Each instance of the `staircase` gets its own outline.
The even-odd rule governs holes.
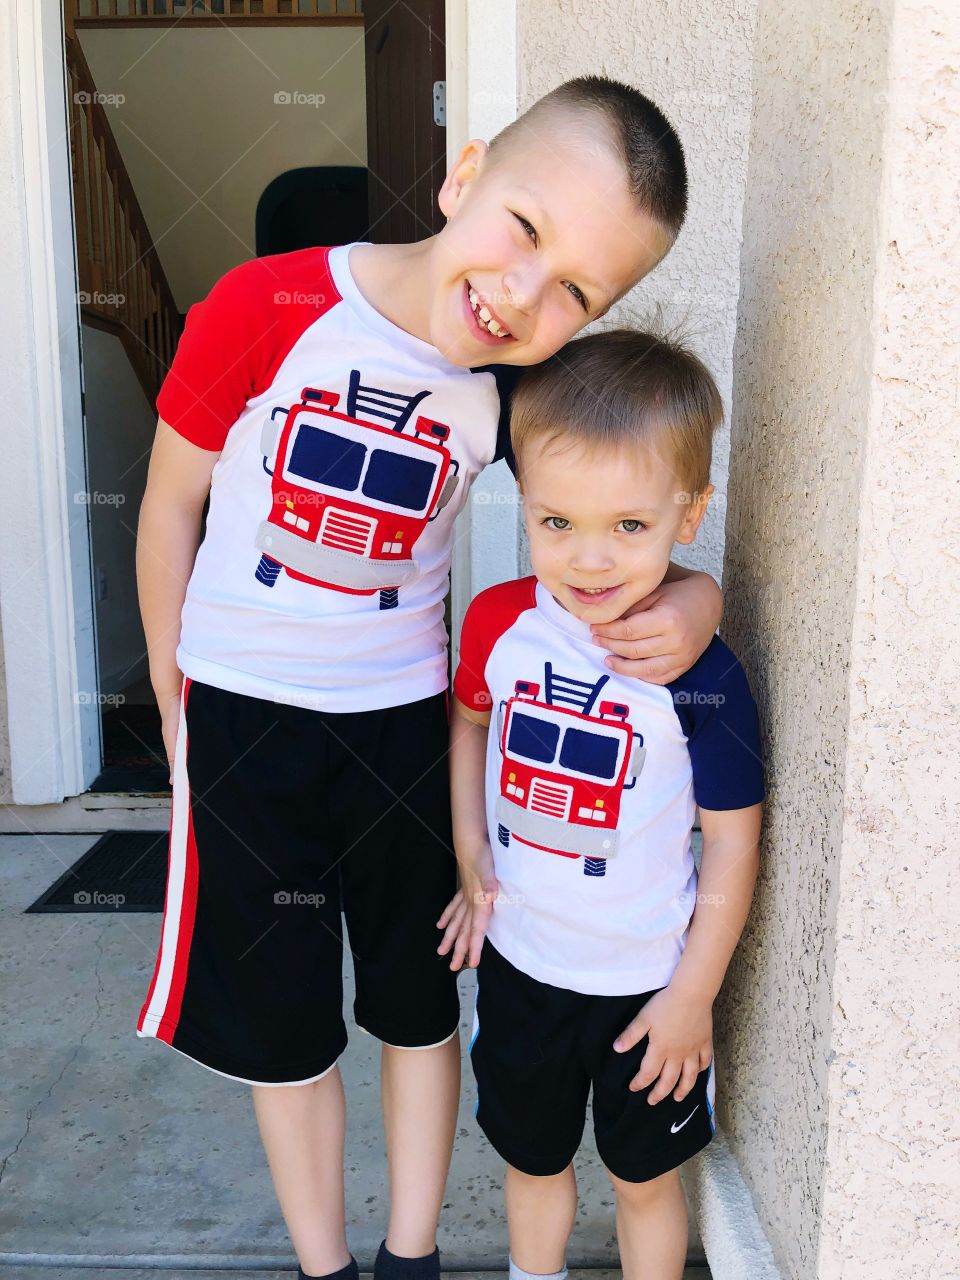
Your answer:
[[[184,323],[179,312],[88,65],[69,21],[66,28],[66,64],[81,318],[85,321],[118,336],[148,399],[153,404],[173,356]]]

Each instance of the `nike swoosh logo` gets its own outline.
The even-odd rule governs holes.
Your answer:
[[[673,1124],[671,1127],[671,1133],[675,1133],[684,1127],[693,1116],[699,1108],[699,1103],[686,1119],[678,1124]]]

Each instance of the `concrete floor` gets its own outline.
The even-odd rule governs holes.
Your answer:
[[[133,1027],[152,974],[161,919],[159,914],[23,915],[24,909],[95,841],[96,835],[0,835],[0,901],[4,1003],[1,1011],[4,1094],[0,1131],[0,1277],[83,1280],[100,1273],[114,1280],[143,1280],[160,1267],[164,1276],[278,1278],[296,1266],[265,1163],[247,1088],[208,1072],[159,1042],[138,1040]],[[467,1065],[458,1135],[439,1241],[446,1269],[475,1275],[504,1268],[506,1255],[498,1159],[475,1126],[473,1079]],[[348,1093],[347,1193],[351,1247],[362,1268],[370,1268],[387,1221],[386,1182],[378,1096],[378,1044],[356,1031],[341,1063]],[[612,1195],[590,1139],[579,1155],[580,1210],[569,1254],[571,1267],[616,1267]],[[462,1042],[466,1045],[473,1004],[473,977],[462,978]],[[691,1225],[689,1276],[707,1280],[700,1241]],[[346,975],[346,1002],[352,1003],[351,980]]]

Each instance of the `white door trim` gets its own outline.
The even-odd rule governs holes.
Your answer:
[[[101,757],[96,658],[81,397],[79,329],[61,5],[43,0],[12,0],[0,16],[0,51],[6,83],[14,87],[0,107],[0,149],[8,174],[6,207],[0,206],[4,238],[4,306],[0,311],[0,367],[5,390],[0,502],[5,530],[5,549],[0,561],[0,619],[13,803],[55,803],[84,791],[99,770]]]
[[[518,116],[517,0],[446,0],[447,93],[447,161],[451,165],[469,138],[489,139]],[[519,510],[514,499],[515,485],[502,464],[477,480],[470,502],[457,520],[453,550],[451,592],[452,631],[451,642],[456,656],[462,619],[472,596],[488,585],[517,576],[520,570]]]

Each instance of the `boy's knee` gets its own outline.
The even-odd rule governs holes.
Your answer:
[[[607,1174],[617,1198],[628,1204],[639,1207],[651,1205],[663,1199],[675,1196],[679,1180],[679,1173],[677,1169],[670,1170],[659,1176],[643,1182],[632,1182],[619,1178],[608,1169]]]
[[[558,1173],[545,1175],[525,1173],[508,1163],[506,1167],[506,1176],[516,1183],[523,1183],[532,1186],[543,1185],[549,1182],[569,1178],[573,1169],[572,1162]]]

